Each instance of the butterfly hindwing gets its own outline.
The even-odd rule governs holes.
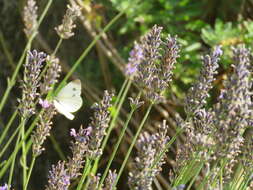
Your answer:
[[[54,101],[54,105],[58,112],[62,114],[69,119],[72,120],[74,119],[74,115],[67,110],[62,104],[55,100]]]

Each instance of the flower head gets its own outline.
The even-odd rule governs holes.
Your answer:
[[[81,14],[81,9],[77,4],[73,4],[71,5],[67,5],[67,10],[62,21],[62,24],[55,28],[56,31],[59,36],[63,39],[67,39],[74,35],[74,34],[72,30],[77,26],[74,23],[75,19]]]

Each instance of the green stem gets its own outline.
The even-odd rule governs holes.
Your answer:
[[[55,150],[58,154],[61,160],[66,160],[66,158],[60,147],[58,143],[55,139],[53,135],[50,135],[49,138],[51,141]]]
[[[8,190],[11,184],[14,170],[15,163],[16,157],[18,150],[18,145],[21,137],[21,133],[19,133],[16,143],[14,151],[12,155],[13,155],[12,163],[11,165],[9,177],[8,182]],[[4,166],[4,167],[1,171],[0,173],[2,173],[2,172],[5,168],[8,169],[5,167],[6,165]]]
[[[15,84],[16,82],[16,78],[23,62],[28,48],[32,45],[31,44],[37,33],[38,27],[39,27],[47,12],[52,2],[52,0],[48,0],[48,2],[38,22],[38,26],[37,24],[35,31],[28,40],[28,41],[19,61],[13,74],[11,78],[7,80],[8,84],[7,85],[7,89],[6,89],[4,94],[1,100],[0,105],[0,113],[1,113],[4,106],[6,102],[8,97],[11,90]]]
[[[21,127],[21,124],[20,124],[13,133],[12,135],[7,142],[4,147],[3,147],[1,152],[0,153],[0,158],[1,158],[11,143],[16,135],[17,135]]]
[[[82,187],[85,179],[89,172],[91,167],[90,162],[90,161],[91,160],[87,159],[85,164],[85,168],[84,168],[82,176],[77,188],[77,190],[81,190]]]
[[[22,146],[22,142],[27,139],[34,128],[39,118],[38,115],[34,120],[33,122],[28,129],[25,134],[24,139],[23,139],[19,142],[17,148],[17,152]],[[15,152],[13,152],[4,166],[1,170],[0,173],[0,179],[1,179],[10,165],[12,160],[15,158]],[[44,111],[43,108],[39,114],[40,114]],[[21,127],[21,126],[22,125],[18,126]]]
[[[27,167],[26,152],[26,144],[24,139],[25,133],[25,126],[26,120],[25,118],[21,118],[21,126],[20,130],[21,132],[22,148],[22,157],[21,159],[23,171],[23,189],[24,187],[26,182],[27,176]]]
[[[113,185],[112,189],[114,189],[117,184],[120,177],[122,173],[124,168],[125,168],[126,164],[134,146],[141,131],[147,119],[153,105],[153,103],[151,103],[148,108],[144,117],[142,120],[142,121],[136,133],[128,150],[124,160],[121,166],[116,179]]]
[[[62,43],[63,39],[61,37],[57,44],[55,48],[53,54],[52,52],[52,56],[55,56],[59,48]]]
[[[107,166],[100,181],[100,183],[98,189],[100,189],[101,188],[106,177],[112,162],[115,156],[121,142],[125,133],[127,127],[131,119],[133,114],[136,109],[131,109],[131,111],[128,116],[127,121],[126,121],[122,130],[114,148],[113,152],[110,157],[109,162],[108,160]],[[139,97],[141,93],[139,93],[138,97]]]
[[[1,146],[2,142],[4,139],[12,123],[16,117],[18,112],[18,110],[15,110],[15,111],[12,115],[5,128],[4,129],[4,130],[1,135],[0,140],[0,144]]]
[[[29,169],[29,170],[26,182],[24,188],[24,190],[26,190],[28,185],[31,174],[35,163],[36,157],[37,156],[33,156],[30,168]]]

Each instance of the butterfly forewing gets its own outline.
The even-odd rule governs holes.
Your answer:
[[[78,78],[77,80],[72,81],[67,84],[67,85],[63,87],[57,95],[56,98],[60,99],[63,98],[70,98],[78,96],[82,95],[81,94],[81,82]]]

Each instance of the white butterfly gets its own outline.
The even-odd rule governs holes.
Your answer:
[[[72,120],[74,119],[74,115],[71,113],[77,112],[75,111],[79,110],[82,105],[81,90],[81,81],[78,79],[70,82],[60,90],[60,91],[56,96],[53,101],[54,105],[58,112],[62,114],[69,119]]]

